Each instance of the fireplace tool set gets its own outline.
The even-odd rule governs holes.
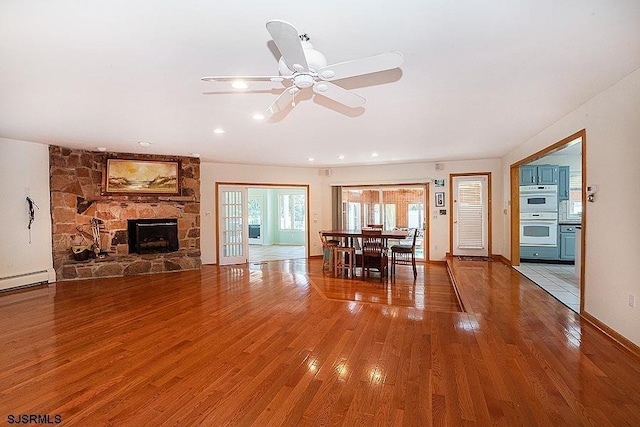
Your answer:
[[[107,252],[101,250],[100,234],[103,230],[103,221],[97,218],[91,218],[90,222],[91,234],[81,229],[81,226],[76,228],[81,239],[80,244],[73,244],[72,249],[73,255],[76,260],[81,261],[87,260],[93,252],[94,256],[102,258],[107,256]],[[91,244],[86,237],[90,237],[93,241]]]

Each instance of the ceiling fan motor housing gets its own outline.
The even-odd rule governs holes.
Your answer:
[[[308,67],[310,72],[317,73],[318,69],[327,65],[327,61],[324,55],[320,52],[314,49],[312,44],[307,41],[301,41]],[[284,60],[281,56],[278,65],[280,75],[287,76],[293,75],[297,71],[295,65],[297,64],[291,64],[291,68]]]
[[[295,86],[302,89],[307,88],[313,86],[314,83],[314,79],[312,75],[308,74],[299,74],[294,77],[293,81]]]

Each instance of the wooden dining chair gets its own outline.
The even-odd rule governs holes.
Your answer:
[[[414,281],[417,277],[417,271],[415,257],[415,248],[418,230],[413,228],[412,232],[411,245],[401,243],[396,245],[391,246],[391,279],[394,280],[395,274],[395,265],[412,265],[413,269]]]
[[[362,280],[363,280],[370,275],[370,269],[377,269],[380,273],[380,281],[383,282],[387,276],[388,264],[388,257],[386,248],[384,246],[384,240],[382,237],[382,228],[377,229],[362,229],[361,261],[362,271]]]
[[[337,277],[341,275],[348,277],[355,278],[355,269],[356,255],[355,248],[347,246],[346,247],[338,246],[334,248],[334,275]]]
[[[338,241],[333,240],[329,240],[319,231],[319,236],[321,241],[322,247],[323,257],[322,272],[329,271],[333,272],[334,268],[335,250],[339,243]]]

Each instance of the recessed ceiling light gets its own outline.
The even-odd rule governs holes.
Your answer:
[[[248,84],[242,81],[235,81],[232,83],[232,87],[236,89],[246,89],[248,88]]]
[[[338,155],[337,158],[341,160],[342,160],[346,157],[343,155]]]
[[[377,157],[378,155],[379,154],[375,152],[371,154],[371,157]]]
[[[107,151],[107,148],[105,147],[96,147],[98,151],[103,152]]]
[[[224,134],[225,132],[224,130],[220,128],[217,128],[212,131],[216,134]]]
[[[139,144],[140,146],[145,147],[149,147],[151,144],[149,142],[145,141],[140,141]]]
[[[264,120],[265,116],[263,114],[259,113],[254,113],[252,117],[254,117],[252,118],[258,121],[263,120]]]
[[[200,154],[198,153],[191,153],[191,156],[194,157],[199,158],[200,156]]]
[[[309,162],[313,162],[315,159],[311,157],[309,157],[308,160]]]

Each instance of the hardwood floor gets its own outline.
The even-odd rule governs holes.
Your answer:
[[[202,270],[133,277],[69,282],[19,292],[0,294],[0,421],[24,414],[60,415],[63,425],[409,425],[640,425],[640,363],[562,304],[515,271],[499,262],[449,261],[467,313],[403,304],[404,299],[367,303],[330,299],[319,294],[321,261],[313,259],[262,264],[260,268],[203,266]],[[425,289],[430,278],[430,267],[417,279]],[[326,279],[327,288],[336,288],[342,279]],[[411,289],[411,285],[400,280],[398,289]]]
[[[364,281],[358,276],[355,280],[334,277],[330,274],[322,274],[319,269],[313,269],[308,273],[311,283],[321,295],[329,299],[341,301],[356,301],[360,303],[372,303],[393,306],[411,307],[421,310],[458,312],[462,311],[444,265],[418,263],[417,267],[418,275],[415,281],[411,267],[397,266],[395,282],[380,283],[379,273],[374,273]]]

